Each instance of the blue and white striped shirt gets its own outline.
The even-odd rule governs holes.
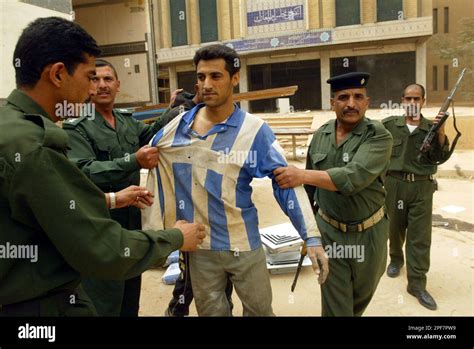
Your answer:
[[[287,165],[283,152],[269,126],[262,120],[241,110],[236,105],[234,111],[226,121],[216,125],[203,136],[199,136],[191,127],[197,113],[205,104],[199,104],[191,110],[180,115],[174,119],[155,135],[150,144],[159,148],[159,163],[156,169],[149,171],[146,186],[155,196],[154,204],[143,211],[143,227],[155,229],[171,228],[178,219],[205,224],[207,236],[200,248],[221,251],[243,251],[254,250],[261,246],[258,222],[257,210],[251,200],[252,189],[250,184],[253,178],[271,177],[273,186],[274,195],[284,213],[288,216],[303,240],[310,239],[313,246],[319,234],[306,192],[302,186],[291,189],[280,189],[273,179],[273,172],[276,168]]]

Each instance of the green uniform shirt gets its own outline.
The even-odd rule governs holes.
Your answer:
[[[83,117],[76,119],[70,119],[63,123],[63,129],[69,134],[69,144],[68,157],[73,162],[104,192],[117,192],[131,185],[139,185],[140,179],[140,167],[136,159],[135,154],[141,147],[147,144],[163,125],[160,118],[151,126],[137,120],[130,116],[124,115],[113,109],[116,122],[116,129],[112,128],[106,121],[100,113],[96,111],[93,118]],[[138,208],[132,206],[124,208],[111,210],[111,217],[119,222],[125,229],[141,229],[141,214]]]
[[[430,175],[435,174],[438,166],[422,162],[417,159],[422,142],[431,128],[433,123],[422,116],[420,124],[411,134],[406,124],[405,116],[391,116],[382,121],[385,127],[392,135],[394,141],[393,144],[392,153],[389,170],[394,171],[399,171],[421,175]],[[427,155],[428,159],[432,161],[446,160],[449,156],[449,142],[447,137],[443,146],[439,145],[438,137],[436,136],[430,149]]]
[[[379,209],[384,204],[386,192],[383,186],[383,177],[387,167],[392,146],[392,138],[389,133],[380,122],[364,118],[340,144],[336,146],[336,120],[331,120],[319,128],[313,136],[308,152],[306,169],[310,169],[327,171],[338,190],[334,192],[310,186],[306,186],[310,198],[317,202],[320,208],[327,214],[340,222],[348,223],[361,221],[369,217]]]
[[[131,278],[140,274],[155,264],[162,264],[169,253],[179,248],[183,241],[182,233],[176,229],[161,231],[127,231],[110,218],[104,195],[65,155],[68,142],[68,135],[50,120],[44,110],[23,92],[15,89],[7,99],[7,106],[0,108],[0,305],[15,303],[34,298],[55,290],[72,289],[80,282],[80,275],[114,280]],[[6,247],[36,245],[38,249],[38,260],[33,262],[25,258],[12,258],[4,253]]]

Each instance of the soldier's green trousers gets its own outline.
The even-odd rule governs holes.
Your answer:
[[[18,303],[0,307],[0,317],[59,317],[89,317],[98,315],[94,305],[88,296],[84,291],[80,285],[74,289],[53,292],[44,296]]]
[[[411,289],[418,290],[425,290],[427,281],[426,274],[429,270],[430,262],[430,254],[432,223],[432,210],[433,194],[436,189],[436,182],[429,180],[410,182],[403,181],[387,175],[385,185],[387,192],[386,204],[388,213],[390,218],[390,232],[389,236],[390,242],[390,261],[396,265],[401,267],[405,260],[403,252],[403,246],[406,240],[405,248],[408,280],[408,285]]]
[[[83,288],[92,301],[99,316],[110,317],[137,317],[139,312],[139,302],[141,290],[141,275],[124,281],[102,280],[94,278],[83,278],[82,283]]]
[[[387,215],[374,226],[362,232],[345,233],[336,229],[324,221],[320,216],[316,214],[316,219],[322,238],[323,245],[329,257],[329,267],[330,271],[325,283],[321,285],[322,303],[322,316],[361,316],[372,299],[380,279],[384,272],[387,258],[387,246],[389,221]],[[343,247],[345,252],[342,256],[338,253]],[[354,254],[354,249],[363,253]]]

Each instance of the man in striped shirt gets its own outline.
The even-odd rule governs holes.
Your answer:
[[[144,226],[169,226],[179,219],[205,224],[207,236],[200,250],[190,254],[189,266],[198,315],[209,316],[230,316],[229,306],[224,290],[229,276],[243,305],[244,316],[273,316],[271,286],[259,233],[257,211],[251,200],[252,189],[250,185],[253,178],[273,177],[272,171],[286,164],[283,152],[270,128],[264,121],[243,111],[233,104],[232,91],[239,82],[240,58],[234,50],[224,45],[211,45],[198,50],[194,58],[197,74],[198,91],[204,103],[177,117],[155,135],[151,145],[159,148],[159,165],[151,171],[146,186],[155,193],[157,198],[153,206],[143,212]],[[320,283],[324,282],[328,272],[328,262],[320,241],[320,237],[308,198],[302,186],[281,191],[273,180],[274,196],[308,246],[308,253]],[[320,272],[318,261],[323,265]]]

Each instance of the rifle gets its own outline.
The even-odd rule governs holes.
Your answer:
[[[297,268],[294,280],[291,287],[291,292],[294,292],[300,272],[301,271],[303,262],[307,254],[307,248],[306,243],[303,243],[302,249],[301,250],[300,259]],[[311,206],[314,214],[316,216],[319,206],[315,201]]]
[[[445,100],[437,116],[441,116],[440,120],[435,124],[434,123],[425,138],[419,150],[418,160],[421,161],[423,157],[426,157],[427,153],[430,151],[434,137],[436,136],[439,129],[444,123],[450,115],[447,111],[449,107],[453,101],[454,96],[465,74],[466,68],[464,68],[461,72],[456,83]],[[453,115],[454,127],[457,133],[457,134],[453,142],[447,159],[443,161],[438,161],[433,164],[438,165],[444,163],[451,155],[461,134],[457,128],[455,119],[454,110],[453,106]]]
[[[307,253],[307,250],[306,243],[304,243],[301,250],[300,260],[299,261],[295,276],[293,283],[291,287],[291,292],[294,292],[299,275],[302,268],[302,265]]]

